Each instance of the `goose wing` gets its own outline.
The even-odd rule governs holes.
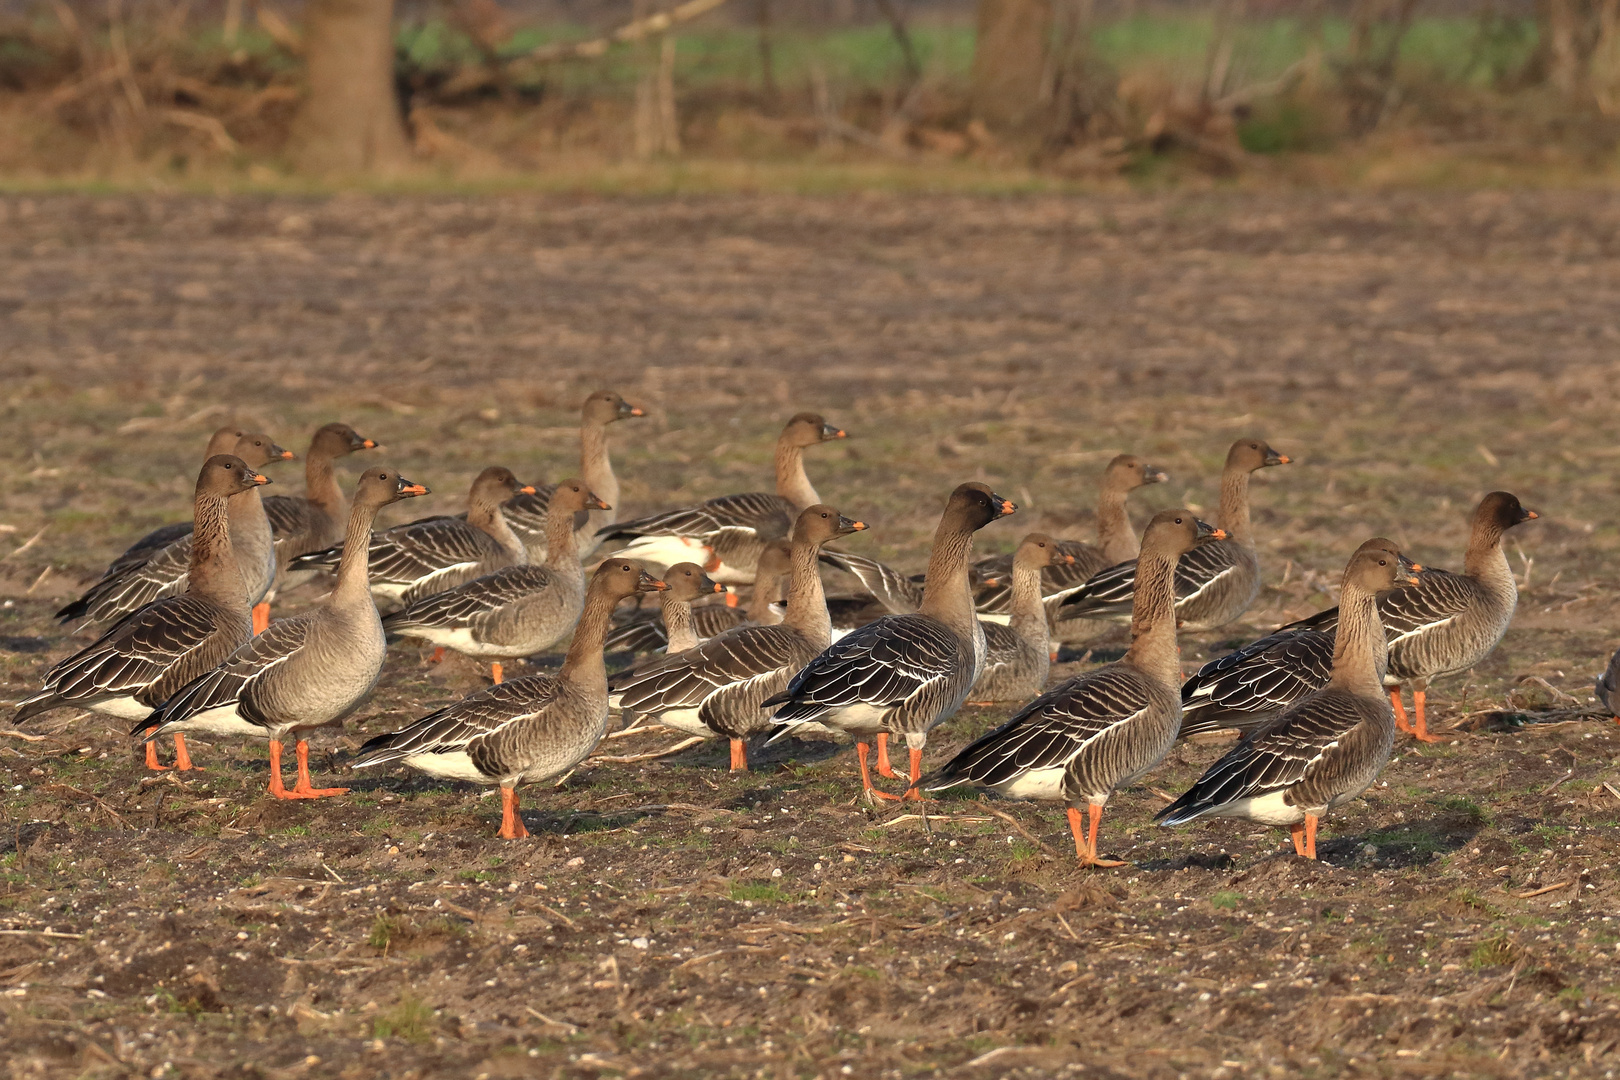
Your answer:
[[[550,500],[556,488],[556,484],[537,485],[534,494],[519,493],[502,505],[502,513],[507,523],[518,536],[527,538],[544,536]]]
[[[1208,663],[1180,687],[1184,712],[1180,737],[1232,727],[1248,730],[1283,712],[1326,685],[1331,674],[1336,631],[1313,629],[1294,624]]]
[[[123,568],[111,571],[93,585],[77,600],[56,612],[56,618],[65,623],[84,616],[96,622],[105,622],[125,616],[156,600],[182,591],[188,576],[192,540],[189,534],[149,553],[148,557],[138,562],[132,561]]]
[[[1060,540],[1056,542],[1056,552],[1073,557],[1073,562],[1054,563],[1042,569],[1041,588],[1043,599],[1069,593],[1085,584],[1091,577],[1108,566],[1100,550],[1082,541]],[[981,583],[975,594],[975,607],[981,613],[1007,613],[1011,608],[1013,555],[1009,553],[985,558],[974,565]]]
[[[374,737],[365,743],[351,764],[356,769],[387,764],[420,754],[465,752],[477,741],[496,736],[518,723],[536,716],[555,700],[560,684],[554,675],[537,675],[522,677],[487,688],[427,715],[398,731]]]
[[[886,616],[854,630],[823,651],[793,678],[785,691],[765,700],[764,706],[780,705],[774,719],[782,725],[814,720],[834,710],[860,705],[881,709],[892,708],[920,696],[943,691],[957,676],[961,662],[961,643],[943,624],[920,614]]]
[[[621,707],[637,712],[654,714],[678,708],[693,708],[725,688],[777,673],[796,662],[803,644],[797,633],[784,626],[742,626],[718,635],[685,652],[657,659],[614,678],[613,687]]]
[[[792,529],[793,507],[785,498],[770,493],[746,493],[719,497],[694,506],[676,509],[616,524],[600,533],[604,539],[659,535],[670,535],[708,541],[725,528],[745,530],[760,539],[774,539],[786,536]]]
[[[312,614],[276,620],[264,631],[239,647],[217,667],[183,687],[148,717],[137,724],[132,734],[154,726],[176,724],[213,709],[234,705],[239,717],[248,722],[268,726],[274,722],[258,708],[253,695],[254,686],[269,673],[287,662],[305,646],[313,619]]]
[[[194,525],[192,521],[184,521],[163,526],[148,533],[121,553],[108,567],[107,574],[144,563],[154,553],[175,541],[191,535]]]
[[[445,591],[415,601],[399,611],[384,617],[383,625],[389,632],[399,632],[415,627],[465,627],[501,608],[552,586],[556,580],[556,574],[544,566],[526,566],[507,567]]]
[[[1473,579],[1465,575],[1434,569],[1425,569],[1419,577],[1418,584],[1395,590],[1379,598],[1379,610],[1386,629],[1389,647],[1393,648],[1407,640],[1421,637],[1446,625],[1469,609],[1478,599],[1478,585]]]
[[[273,536],[278,540],[307,531],[314,522],[311,504],[304,497],[275,495],[262,498],[264,508],[271,525]]]
[[[1063,600],[1060,609],[1065,617],[1111,618],[1130,615],[1134,598],[1136,560],[1131,560],[1099,571]],[[1179,558],[1175,575],[1175,594],[1178,608],[1194,601],[1229,575],[1238,572],[1234,546],[1226,541],[1208,541],[1194,547]]]
[[[883,563],[865,556],[841,552],[823,550],[820,554],[821,562],[855,576],[864,588],[891,613],[904,614],[915,612],[921,604],[923,590],[920,584]]]

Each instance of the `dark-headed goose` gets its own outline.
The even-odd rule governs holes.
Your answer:
[[[864,523],[845,518],[828,505],[816,504],[803,511],[796,521],[792,541],[792,572],[786,614],[780,625],[745,626],[727,631],[692,648],[644,664],[614,679],[615,701],[625,710],[652,716],[664,725],[708,737],[720,736],[730,739],[732,770],[747,769],[746,740],[770,727],[772,711],[762,705],[831,643],[831,628],[816,559],[823,544],[866,528]]]
[[[598,567],[588,587],[582,615],[559,674],[526,676],[486,689],[425,717],[405,729],[368,740],[352,764],[356,769],[399,762],[430,775],[501,787],[503,815],[499,836],[510,839],[528,836],[519,812],[517,786],[561,776],[585,759],[605,734],[609,712],[603,648],[613,608],[626,596],[666,587],[629,561],[611,557]]]
[[[565,637],[578,622],[584,601],[585,576],[580,564],[573,514],[606,506],[577,479],[565,479],[554,488],[550,506],[561,513],[547,518],[548,556],[545,565],[511,566],[417,601],[383,619],[387,632],[417,638],[473,657],[492,661],[492,674],[496,683],[503,681],[502,661],[533,655]]]
[[[814,659],[780,692],[761,704],[776,707],[774,719],[781,728],[778,739],[804,723],[819,722],[855,735],[864,790],[873,791],[867,764],[870,738],[881,733],[905,737],[910,752],[911,784],[906,796],[920,798],[916,786],[928,730],[958,711],[983,668],[986,646],[982,625],[975,613],[968,579],[973,533],[993,521],[1014,512],[1016,506],[980,483],[966,483],[953,491],[935,535],[919,612],[886,616],[850,632]]]
[[[694,506],[656,514],[611,526],[600,533],[602,539],[620,538],[632,540],[621,554],[661,567],[684,561],[698,561],[714,580],[727,584],[752,583],[763,543],[788,536],[800,511],[821,502],[803,467],[803,451],[807,447],[846,436],[846,432],[813,413],[800,413],[790,420],[777,440],[775,455],[776,494],[752,493],[722,496]]]
[[[1219,540],[1222,534],[1184,510],[1165,510],[1154,517],[1145,532],[1139,559],[1139,587],[1131,624],[1131,646],[1122,660],[1074,677],[1036,698],[1000,727],[976,740],[944,766],[931,790],[966,783],[993,789],[1009,797],[1064,801],[1078,856],[1086,866],[1114,867],[1124,864],[1098,857],[1097,835],[1104,806],[1113,792],[1158,766],[1175,742],[1180,720],[1180,675],[1173,588],[1177,561],[1201,541]],[[1089,812],[1089,828],[1083,824],[1081,806]]]
[[[243,499],[270,481],[233,455],[216,455],[203,464],[195,490],[194,530],[186,538],[190,559],[185,593],[151,602],[118,622],[95,643],[53,666],[41,690],[20,704],[17,721],[63,706],[88,708],[127,720],[144,718],[187,683],[212,669],[252,635],[249,598],[245,591],[230,524],[229,501]],[[182,736],[176,732],[176,768],[183,771],[193,768]],[[147,743],[147,767],[160,770],[155,743]]]
[[[1373,782],[1390,757],[1394,735],[1393,711],[1381,688],[1385,631],[1379,611],[1378,594],[1410,580],[1395,556],[1385,551],[1362,549],[1353,556],[1344,574],[1331,677],[1328,684],[1292,707],[1272,723],[1250,734],[1206,771],[1188,791],[1156,816],[1161,825],[1178,825],[1213,816],[1242,818],[1289,828],[1297,855],[1316,859],[1315,840],[1318,822],[1329,810],[1357,796]]]
[[[295,557],[329,547],[344,538],[346,517],[344,497],[336,481],[334,463],[336,459],[359,451],[378,448],[378,442],[361,436],[345,423],[330,423],[317,430],[312,439],[305,461],[305,496],[276,496],[265,500],[265,507],[274,533],[278,572],[274,591],[291,589],[312,579],[318,571],[311,569],[292,571],[288,566]]]
[[[1288,463],[1292,460],[1258,439],[1243,438],[1231,446],[1221,480],[1219,525],[1227,539],[1204,542],[1180,560],[1175,584],[1177,617],[1183,629],[1196,632],[1222,626],[1245,613],[1260,589],[1260,569],[1250,521],[1249,476],[1259,469]],[[1127,561],[1099,572],[1062,601],[1057,614],[1063,618],[1129,620],[1135,576],[1135,561]]]
[[[135,734],[146,732],[148,741],[168,732],[200,731],[269,738],[271,768],[269,793],[278,798],[311,798],[343,793],[344,789],[313,789],[309,776],[307,731],[341,721],[371,694],[382,668],[386,646],[383,629],[367,583],[368,534],[379,509],[400,499],[426,494],[429,490],[386,468],[372,468],[363,473],[357,485],[334,590],[313,612],[274,621],[266,630],[235,650],[221,664],[184,687],[133,729]],[[297,782],[291,792],[284,788],[280,769],[282,742],[290,734],[296,738]]]
[[[505,520],[502,504],[515,494],[536,492],[532,485],[523,485],[509,469],[493,465],[483,470],[471,485],[466,518],[430,517],[372,534],[369,558],[371,592],[381,602],[406,605],[423,597],[433,595],[508,566],[526,564],[527,550]],[[342,544],[295,558],[288,566],[291,571],[314,569],[328,571],[336,567],[341,558]]]

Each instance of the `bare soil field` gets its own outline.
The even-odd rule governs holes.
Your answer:
[[[207,431],[236,418],[299,450],[319,422],[347,420],[435,495],[394,512],[457,511],[471,477],[487,463],[550,480],[574,471],[577,405],[591,389],[615,387],[651,414],[612,429],[625,514],[769,484],[773,434],[794,410],[820,409],[852,438],[809,451],[821,496],[873,527],[846,545],[917,570],[946,491],[983,478],[1022,509],[980,534],[980,549],[1008,550],[1032,526],[1089,536],[1096,475],[1114,452],[1136,451],[1173,476],[1135,498],[1136,513],[1181,503],[1214,514],[1217,468],[1234,436],[1259,433],[1298,463],[1259,475],[1254,497],[1267,589],[1241,625],[1183,639],[1185,666],[1327,604],[1346,556],[1366,536],[1388,534],[1423,563],[1458,569],[1473,501],[1502,487],[1542,514],[1509,541],[1523,589],[1516,624],[1488,662],[1431,692],[1438,745],[1400,744],[1379,785],[1327,821],[1320,864],[1293,858],[1282,832],[1227,821],[1159,830],[1151,815],[1225,748],[1190,744],[1109,807],[1101,847],[1126,869],[1080,871],[1059,808],[951,794],[930,813],[864,806],[848,746],[807,738],[756,751],[754,772],[728,775],[723,744],[637,761],[592,760],[559,786],[525,792],[529,842],[497,841],[498,800],[412,774],[354,775],[344,764],[364,739],[467,693],[485,677],[465,661],[430,667],[415,643],[396,646],[373,701],[314,743],[317,781],[350,785],[350,796],[310,803],[268,799],[263,745],[194,739],[201,773],[148,775],[115,724],[63,711],[36,741],[0,734],[0,1060],[8,1076],[369,1077],[1615,1076],[1620,1058],[1620,725],[1590,710],[1592,681],[1619,642],[1615,469],[1620,457],[1620,202],[1605,194],[1558,192],[1056,198],[721,197],[687,200],[6,196],[0,199],[0,698],[17,700],[77,641],[49,615],[146,528],[183,517]],[[930,738],[933,765],[1007,713],[968,708]],[[651,733],[603,743],[611,757],[650,755],[679,737]],[[1119,652],[1065,653],[1057,677]],[[301,491],[297,467],[280,466],[273,491]],[[309,588],[277,600],[282,615],[317,599]]]

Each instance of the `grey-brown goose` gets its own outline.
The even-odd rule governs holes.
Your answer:
[[[1620,650],[1611,657],[1607,667],[1596,683],[1595,694],[1599,704],[1610,711],[1612,717],[1616,723],[1620,725]]]
[[[745,608],[713,603],[690,607],[689,617],[695,644],[730,629],[744,625],[773,625],[783,621],[779,602],[785,599],[786,584],[791,575],[791,544],[786,540],[775,540],[765,545],[760,557],[751,596]],[[608,651],[653,652],[677,652],[685,650],[670,643],[659,610],[636,608],[609,633]],[[665,580],[675,587],[676,566],[665,571]],[[725,593],[729,602],[731,595],[722,584],[718,591]],[[659,594],[661,608],[669,594]],[[683,567],[697,564],[676,564]]]
[[[232,540],[229,501],[242,499],[270,481],[233,454],[209,457],[199,474],[194,497],[194,531],[187,536],[190,557],[185,594],[152,601],[118,622],[93,644],[56,664],[47,674],[42,689],[19,704],[17,721],[64,706],[76,706],[131,720],[145,717],[181,687],[213,668],[252,635],[249,601]],[[176,770],[185,771],[193,767],[182,735],[176,733]],[[160,770],[155,743],[147,743],[147,767]]]
[[[831,627],[816,559],[823,544],[866,528],[866,524],[846,518],[829,506],[818,504],[805,509],[796,520],[792,543],[792,574],[785,617],[779,625],[745,626],[727,631],[688,650],[652,661],[614,679],[615,699],[623,709],[652,716],[665,725],[707,737],[721,736],[730,739],[732,770],[747,770],[746,741],[771,727],[771,711],[761,704],[788,685],[788,681],[831,644]]]
[[[606,732],[609,711],[603,648],[613,608],[625,597],[665,586],[626,559],[609,558],[599,566],[591,579],[582,614],[561,671],[556,675],[535,675],[518,678],[482,691],[427,716],[400,731],[368,740],[352,764],[356,769],[399,762],[434,776],[501,787],[503,814],[499,836],[511,839],[527,837],[518,805],[518,784],[542,782],[564,774],[586,758]]]
[[[1047,615],[1042,600],[1043,572],[1053,564],[1065,564],[1075,558],[1055,539],[1044,533],[1031,533],[1022,540],[1012,562],[1012,599],[1008,624],[985,622],[986,650],[985,665],[969,696],[973,704],[985,704],[1023,700],[1043,691],[1050,671],[1051,647]]]
[[[671,566],[662,576],[668,588],[657,593],[660,603],[660,619],[665,632],[667,652],[680,652],[696,647],[700,640],[693,621],[693,601],[705,596],[725,593],[725,586],[710,580],[698,564],[688,562]]]
[[[491,465],[474,479],[468,498],[469,507],[465,518],[430,517],[372,534],[369,558],[371,591],[379,602],[403,606],[508,566],[527,564],[527,549],[505,520],[502,505],[516,494],[534,494],[534,486],[522,484],[508,468]],[[289,569],[331,571],[341,559],[341,543],[291,560]]]
[[[766,541],[789,536],[798,513],[821,501],[803,468],[803,451],[807,447],[846,436],[846,432],[813,413],[798,413],[788,422],[778,439],[775,452],[776,493],[748,493],[718,497],[694,506],[672,510],[613,525],[599,533],[603,540],[617,538],[632,541],[621,554],[661,567],[682,561],[698,561],[714,580],[727,584],[752,584],[759,556]]]
[[[120,556],[100,579],[77,600],[55,613],[64,622],[83,617],[93,623],[107,623],[121,618],[158,599],[185,593],[191,554],[191,526],[182,530],[168,529],[173,538],[159,546],[145,546],[146,539]],[[234,548],[251,605],[255,605],[254,629],[262,629],[260,616],[268,610],[259,606],[273,583],[275,567],[271,527],[260,494],[256,489],[228,505]],[[266,434],[248,433],[240,435],[229,451],[256,470],[272,462],[292,459],[294,455],[275,444]]]
[[[1209,768],[1188,791],[1156,816],[1161,825],[1172,826],[1214,816],[1242,818],[1289,828],[1296,853],[1314,860],[1317,823],[1329,810],[1357,796],[1371,784],[1389,759],[1394,737],[1393,712],[1381,689],[1385,634],[1377,594],[1411,580],[1393,554],[1376,550],[1360,550],[1353,556],[1344,573],[1332,673],[1328,684],[1285,712],[1274,722],[1252,733]]]
[[[1075,676],[1030,702],[1002,726],[974,741],[943,767],[930,787],[934,791],[967,782],[1012,797],[1065,802],[1079,860],[1086,866],[1114,867],[1124,863],[1099,858],[1096,839],[1104,806],[1113,792],[1156,767],[1174,744],[1180,720],[1180,674],[1173,587],[1177,560],[1201,541],[1219,540],[1223,534],[1182,509],[1156,514],[1145,531],[1139,562],[1142,571],[1131,626],[1131,645],[1122,660]],[[1089,831],[1082,821],[1081,806],[1089,812]]]
[[[131,545],[109,566],[108,573],[130,559],[144,562],[144,553],[163,547],[175,540],[190,534],[193,528],[193,521],[189,519],[162,526],[153,530]],[[221,454],[236,454],[236,443],[249,433],[235,425],[227,425],[218,429],[211,435],[203,456],[204,461]],[[289,451],[286,456],[292,457]]]
[[[607,426],[617,421],[647,415],[642,408],[628,403],[617,392],[602,390],[591,394],[583,404],[580,434],[580,479],[612,509],[594,509],[576,520],[581,555],[590,555],[599,544],[598,532],[615,521],[620,499],[620,486],[610,461]],[[555,485],[539,485],[534,492],[517,495],[505,506],[505,515],[514,531],[529,549],[529,563],[544,564],[548,551],[546,524],[547,507]]]
[[[386,647],[384,632],[368,587],[367,560],[370,528],[380,508],[401,499],[429,493],[427,488],[406,480],[390,468],[372,468],[363,473],[357,485],[334,589],[313,612],[278,620],[230,654],[221,664],[184,687],[133,729],[150,740],[169,732],[203,731],[270,739],[270,794],[278,798],[313,798],[344,793],[345,788],[314,789],[309,776],[307,732],[343,720],[369,696],[382,669]],[[297,781],[291,792],[284,788],[281,773],[282,741],[289,735],[296,737]]]
[[[983,669],[986,648],[983,627],[974,610],[968,575],[973,533],[992,521],[1015,512],[1016,506],[980,483],[966,483],[953,491],[934,537],[921,606],[917,613],[886,616],[848,633],[809,663],[784,690],[762,703],[774,707],[779,739],[805,723],[817,722],[854,734],[864,790],[873,793],[867,762],[870,738],[881,733],[905,737],[910,754],[911,784],[906,797],[921,797],[916,787],[928,731],[958,710]]]
[[[1177,616],[1184,630],[1199,631],[1219,627],[1243,615],[1258,594],[1261,580],[1250,517],[1249,478],[1258,469],[1289,463],[1292,459],[1273,450],[1264,440],[1246,438],[1237,440],[1229,450],[1221,481],[1219,525],[1227,539],[1202,543],[1180,560],[1175,585]],[[1136,568],[1133,560],[1100,571],[1061,602],[1057,613],[1064,619],[1080,618],[1122,621],[1129,620]]]
[[[296,587],[316,577],[317,571],[311,569],[291,570],[289,565],[296,557],[329,547],[344,538],[346,515],[344,498],[336,480],[334,464],[336,459],[363,450],[378,448],[378,443],[357,433],[349,425],[331,422],[315,432],[305,459],[305,496],[277,496],[265,500],[265,508],[274,533],[278,572],[273,589],[277,592]]]
[[[534,655],[565,637],[578,622],[584,601],[585,575],[581,566],[573,514],[606,506],[577,479],[561,480],[552,493],[551,506],[562,513],[547,518],[548,556],[545,565],[511,566],[417,601],[382,620],[389,633],[418,638],[472,657],[492,660],[492,675],[497,684],[504,678],[501,661]]]

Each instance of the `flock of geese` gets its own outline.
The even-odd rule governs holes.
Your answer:
[[[305,495],[264,497],[265,466],[295,457],[265,435],[224,428],[211,438],[195,489],[193,519],[143,536],[58,617],[103,631],[94,643],[56,664],[17,711],[18,722],[64,706],[86,708],[129,720],[155,770],[159,737],[174,737],[174,769],[191,769],[186,733],[268,738],[271,795],[295,800],[345,793],[312,785],[307,734],[345,720],[375,688],[389,642],[409,637],[489,663],[494,684],[363,745],[353,769],[396,765],[502,790],[502,838],[525,837],[517,788],[567,774],[606,736],[611,712],[730,743],[732,769],[747,769],[749,742],[812,730],[852,736],[867,798],[906,801],[959,784],[1064,804],[1083,865],[1122,866],[1098,855],[1099,822],[1110,795],[1156,768],[1180,737],[1235,728],[1242,738],[1157,817],[1164,826],[1230,816],[1288,828],[1297,854],[1313,859],[1320,818],[1370,786],[1390,757],[1398,729],[1429,742],[1424,696],[1429,682],[1465,671],[1490,654],[1508,628],[1518,595],[1502,546],[1503,533],[1536,516],[1508,492],[1490,492],[1476,508],[1461,573],[1415,566],[1386,538],[1369,539],[1347,560],[1338,606],[1282,628],[1183,677],[1177,635],[1225,626],[1248,610],[1262,585],[1248,498],[1251,474],[1291,461],[1258,438],[1238,439],[1226,458],[1215,525],[1182,508],[1156,513],[1138,539],[1126,509],[1130,492],[1168,477],[1131,454],[1114,458],[1101,478],[1096,545],[1031,532],[1011,556],[973,559],[973,534],[1017,509],[982,483],[964,483],[949,494],[924,574],[913,576],[831,544],[868,528],[822,502],[805,471],[805,450],[847,434],[814,413],[793,416],[775,444],[775,493],[740,493],[623,522],[615,517],[620,493],[608,452],[609,425],[645,413],[608,390],[583,403],[579,477],[526,486],[508,468],[488,467],[472,482],[466,513],[373,530],[381,508],[428,492],[386,465],[363,471],[347,504],[336,478],[335,461],[378,444],[335,422],[316,431],[305,459]],[[928,733],[968,703],[1023,702],[1009,719],[924,777]],[[1128,621],[1130,644],[1122,658],[1047,686],[1058,645],[1091,641]],[[279,592],[319,580],[331,589],[311,611],[271,621],[268,606]],[[561,670],[505,680],[503,666],[568,639]],[[852,574],[860,589],[828,597],[822,567]],[[628,651],[646,658],[609,678],[604,654]],[[1620,680],[1620,656],[1597,686],[1606,705]],[[293,739],[297,781],[285,788],[280,756]],[[872,773],[905,782],[900,796],[875,787]],[[622,544],[586,572],[600,545]],[[904,773],[889,759],[904,741]]]

